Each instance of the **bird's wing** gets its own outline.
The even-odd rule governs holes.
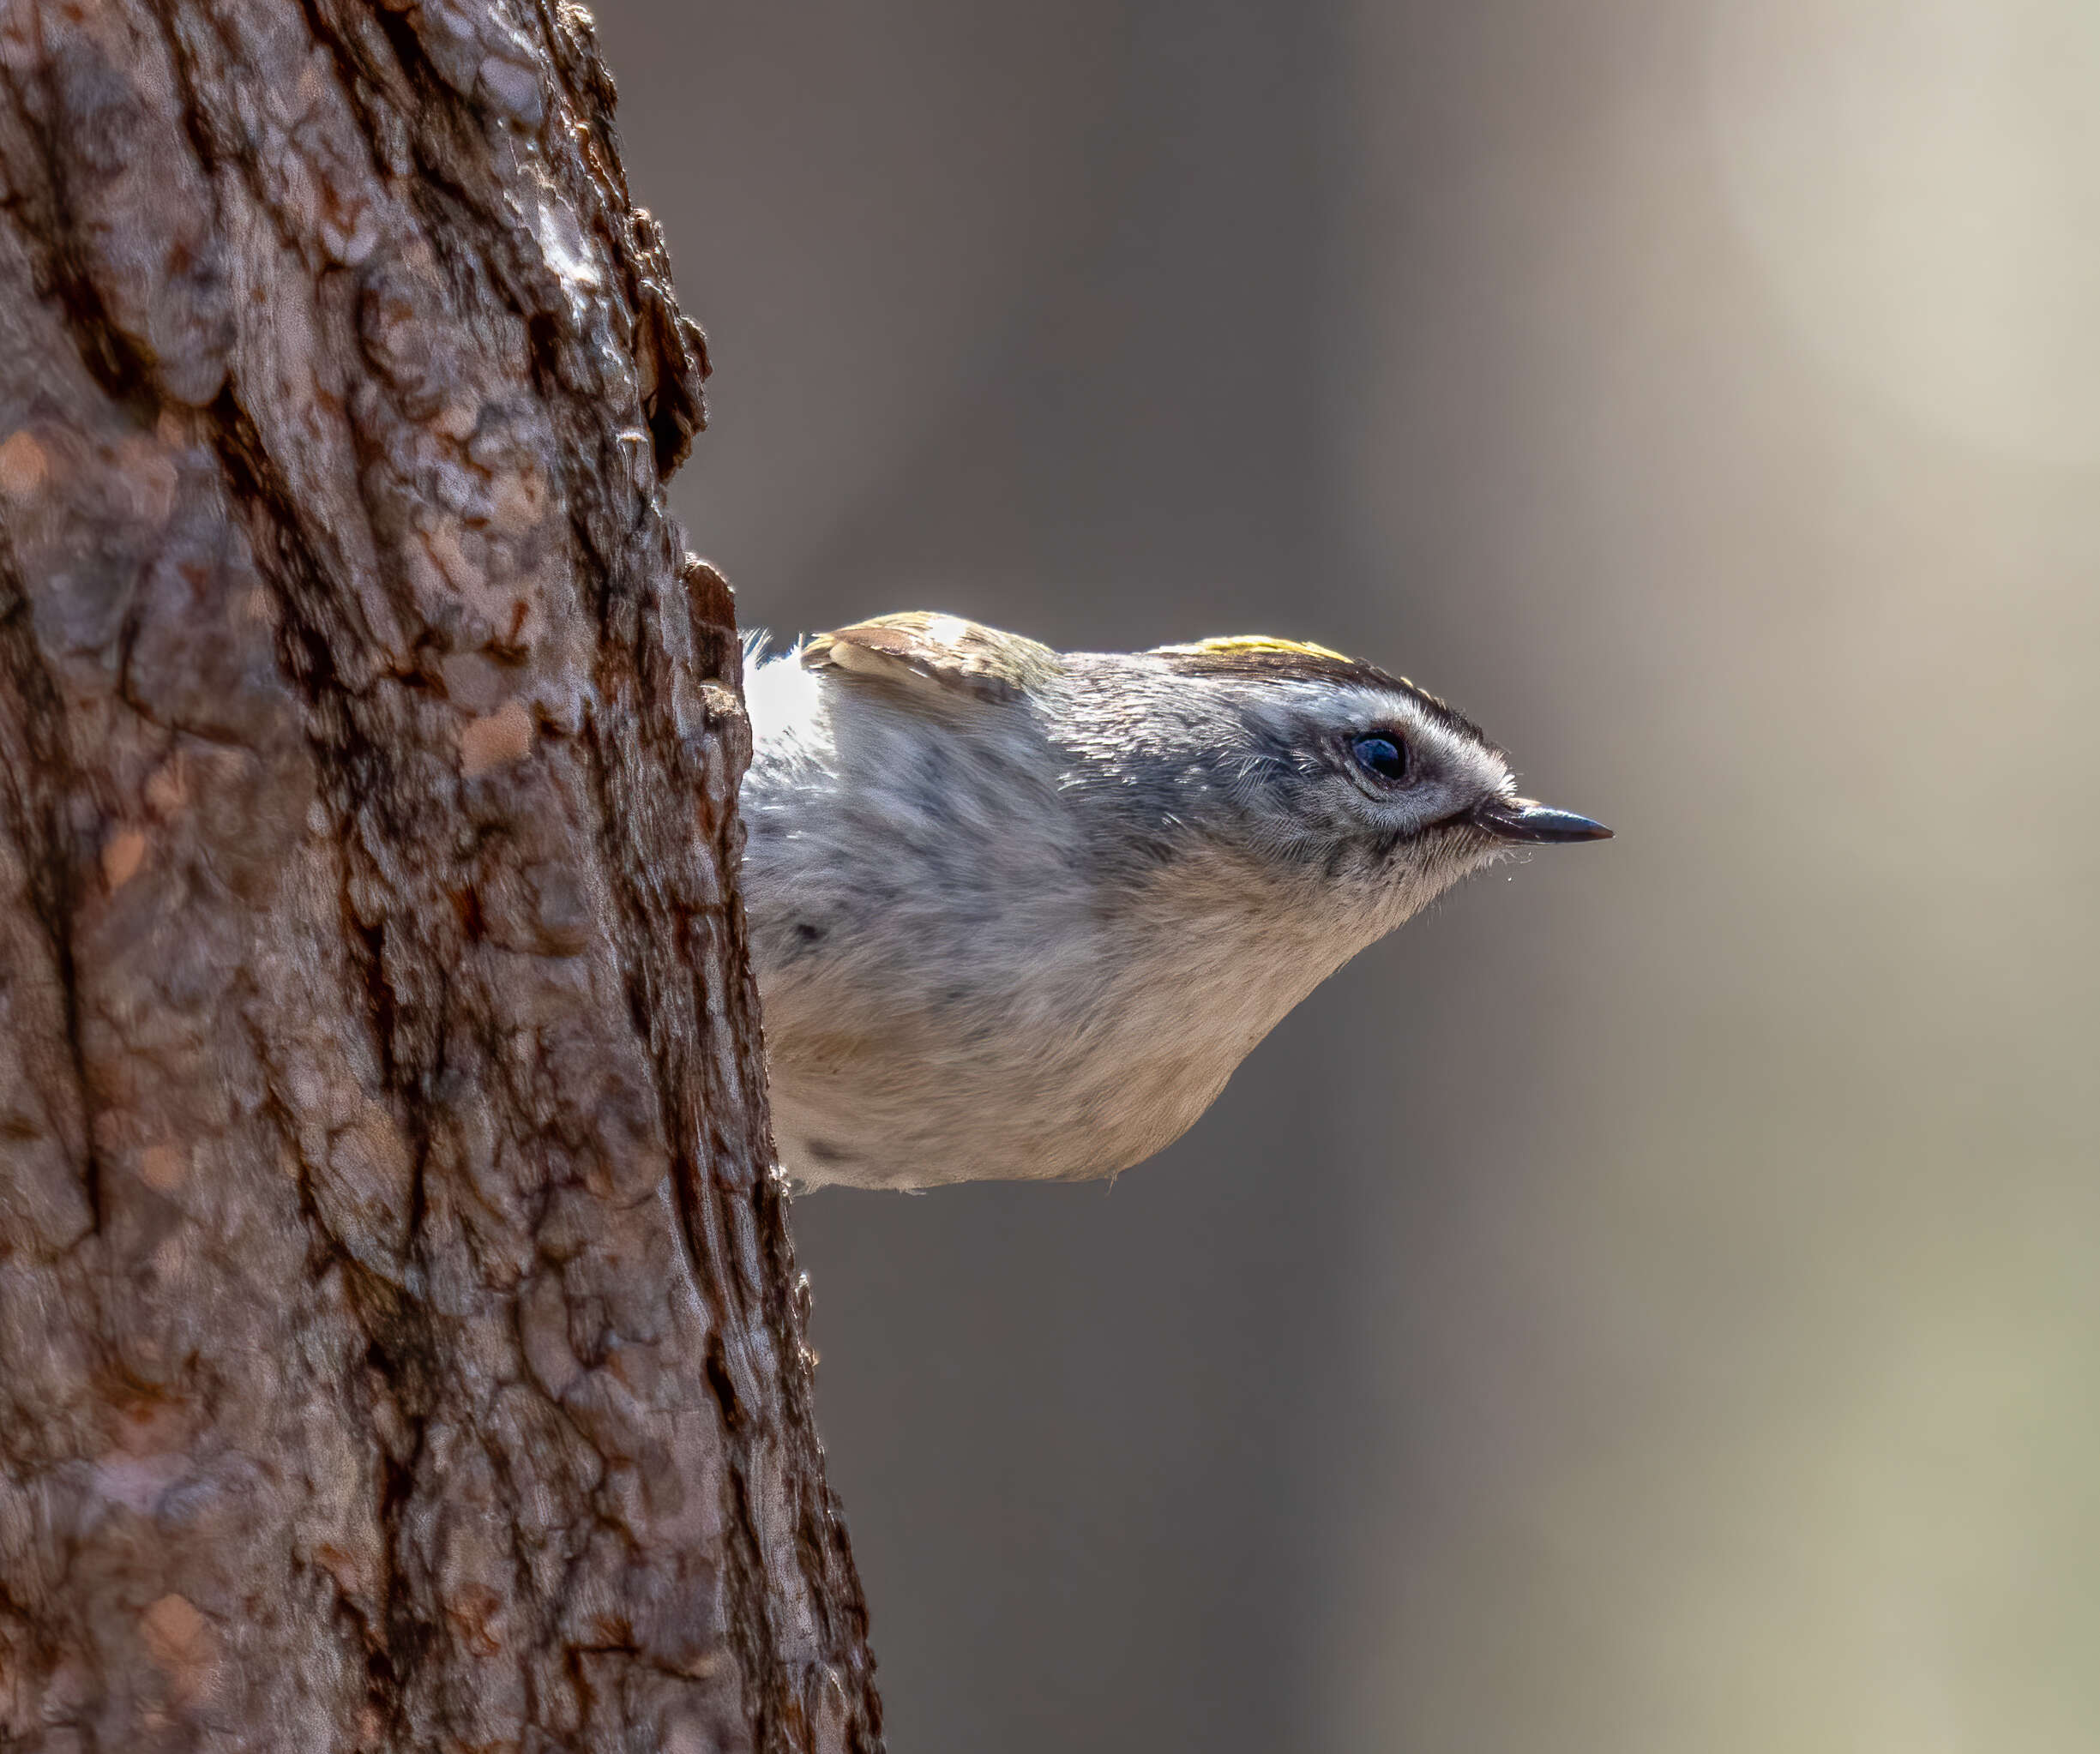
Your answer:
[[[801,651],[801,662],[810,669],[833,669],[912,687],[931,688],[996,702],[1013,700],[1059,673],[1063,664],[1057,652],[1039,643],[951,615],[912,611],[881,616],[812,638]]]

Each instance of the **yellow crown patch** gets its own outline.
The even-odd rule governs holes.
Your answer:
[[[1265,655],[1309,657],[1348,664],[1356,662],[1346,655],[1320,645],[1263,635],[1218,636],[1187,644],[1163,646],[1154,650],[1167,653],[1225,657]]]

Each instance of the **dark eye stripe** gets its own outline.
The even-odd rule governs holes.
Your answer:
[[[1405,743],[1395,734],[1375,731],[1356,735],[1350,745],[1351,754],[1362,768],[1386,784],[1399,784],[1407,778],[1408,759]]]

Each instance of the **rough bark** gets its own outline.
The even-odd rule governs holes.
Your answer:
[[[700,421],[701,337],[674,305],[660,239],[628,197],[587,17],[519,0],[0,0],[0,1746],[27,1749],[876,1748],[880,1733],[859,1590],[813,1430],[801,1300],[769,1159],[755,1016],[735,895],[735,789],[746,749],[728,590],[683,552],[659,491]]]

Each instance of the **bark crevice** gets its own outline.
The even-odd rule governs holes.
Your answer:
[[[80,880],[80,858],[63,818],[76,786],[63,739],[63,710],[29,626],[28,598],[12,565],[4,533],[0,534],[0,668],[13,710],[0,731],[0,789],[6,797],[9,833],[23,862],[27,910],[43,939],[57,988],[63,1025],[63,1044],[77,1106],[78,1173],[88,1216],[87,1234],[99,1231],[102,1223],[101,1168],[93,1138],[94,1099],[81,1035],[81,1018],[71,926]]]

